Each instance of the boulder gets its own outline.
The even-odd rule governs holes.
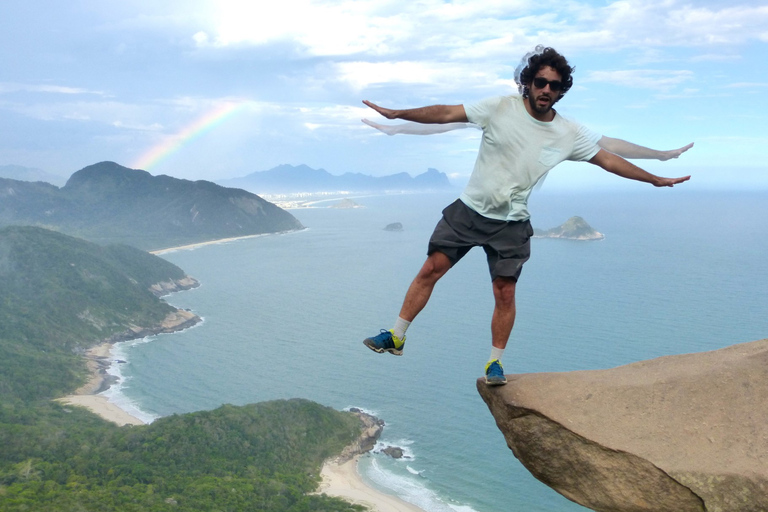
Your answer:
[[[597,511],[677,512],[698,511],[725,512],[768,511],[768,339],[708,352],[663,357],[606,370],[510,375],[506,386],[488,387],[481,378],[476,384],[514,455],[534,476],[570,500]]]
[[[405,452],[399,447],[391,446],[387,446],[381,451],[392,458],[397,459],[403,458]]]

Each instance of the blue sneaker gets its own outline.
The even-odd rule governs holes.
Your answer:
[[[382,329],[379,335],[363,340],[365,345],[372,350],[378,353],[388,352],[394,355],[400,356],[403,354],[403,350],[405,339],[405,335],[402,340],[395,336],[392,330],[386,330]]]
[[[507,380],[504,374],[502,365],[498,359],[496,359],[487,363],[485,369],[485,380],[487,385],[492,386],[503,385],[507,383]]]

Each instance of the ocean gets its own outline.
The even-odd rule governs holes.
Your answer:
[[[353,198],[363,208],[341,209],[318,207],[290,211],[308,228],[304,231],[241,240],[166,253],[162,256],[198,279],[201,287],[166,297],[173,306],[194,310],[205,322],[185,331],[119,344],[113,356],[127,362],[112,366],[122,381],[106,392],[112,401],[147,421],[167,415],[297,396],[339,409],[358,406],[387,422],[378,449],[361,460],[362,477],[371,485],[432,512],[585,511],[532,477],[513,456],[475,387],[490,352],[491,285],[482,249],[475,249],[439,282],[428,305],[409,329],[404,357],[375,354],[364,347],[361,340],[393,325],[407,287],[424,260],[427,240],[443,209],[457,195],[441,193]],[[768,337],[768,191],[719,193],[638,186],[638,191],[560,194],[543,190],[531,198],[533,226],[548,230],[577,214],[606,236],[603,241],[532,240],[532,259],[526,264],[517,291],[518,319],[503,360],[506,373],[565,371],[608,368],[665,355],[705,351]],[[403,447],[406,457],[397,460],[377,451],[388,445]],[[383,230],[394,221],[404,225],[400,233]]]

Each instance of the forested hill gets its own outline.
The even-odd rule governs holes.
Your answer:
[[[184,279],[184,271],[166,261],[129,246],[101,246],[34,226],[0,228],[0,509],[4,512],[156,512],[229,510],[233,511],[294,512],[324,511],[361,512],[362,508],[327,496],[309,494],[317,489],[321,464],[326,458],[337,455],[360,434],[359,418],[303,399],[285,400],[238,407],[227,405],[218,409],[160,418],[150,425],[119,427],[82,408],[64,405],[50,399],[73,392],[86,378],[82,349],[130,325],[149,325],[173,309],[149,291],[150,284]]]
[[[149,250],[225,238],[302,229],[301,223],[289,213],[264,199],[243,190],[225,188],[208,181],[189,181],[163,175],[153,176],[145,171],[129,169],[112,162],[102,162],[75,172],[61,189],[45,183],[33,183],[0,178],[0,226],[28,224],[54,228],[65,233],[100,243],[123,243]]]
[[[306,400],[292,399],[235,407],[228,404],[217,409],[161,418],[150,425],[119,427],[100,419],[84,409],[64,407],[53,401],[33,407],[0,407],[0,509],[4,512],[137,512],[218,511],[309,512],[314,511],[361,512],[365,509],[325,495],[309,494],[317,489],[321,465],[326,458],[337,455],[361,433],[357,417]]]
[[[80,355],[86,348],[135,326],[148,327],[159,324],[176,309],[157,297],[149,289],[155,283],[182,280],[185,276],[183,270],[161,258],[132,247],[123,245],[103,246],[40,228],[27,226],[12,226],[0,229],[0,396],[30,399],[56,396],[73,390],[84,381],[85,364]]]

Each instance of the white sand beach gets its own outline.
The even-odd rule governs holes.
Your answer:
[[[65,397],[58,399],[61,403],[84,407],[106,420],[115,423],[120,426],[129,425],[144,425],[143,421],[129,414],[113,403],[109,402],[107,398],[101,395],[70,395]]]
[[[127,425],[144,425],[143,421],[136,417],[131,415],[111,402],[104,396],[96,394],[100,391],[104,383],[104,371],[110,363],[111,351],[113,344],[109,343],[103,343],[93,347],[86,352],[87,366],[91,374],[89,381],[83,386],[76,390],[74,394],[57,399],[57,401],[65,404],[84,407],[106,420],[115,423],[120,426]]]
[[[376,512],[425,512],[421,508],[406,502],[394,496],[383,493],[365,484],[357,471],[358,456],[341,464],[336,461],[329,461],[324,464],[321,473],[322,480],[317,493],[341,498],[353,503],[363,505]]]
[[[226,238],[191,244],[150,251],[150,254],[161,255],[170,252],[181,250],[187,250],[205,246],[225,243],[240,240],[265,236],[267,234],[256,234],[252,235],[237,237]]]

